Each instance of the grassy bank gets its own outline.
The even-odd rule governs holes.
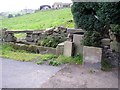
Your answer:
[[[0,57],[14,59],[12,60],[26,61],[30,61],[34,60],[39,59],[42,61],[49,59],[55,56],[51,54],[49,54],[43,55],[34,53],[30,53],[24,50],[17,50],[13,48],[10,44],[0,44],[0,51],[2,51],[1,55],[0,56]]]
[[[51,10],[41,11],[31,14],[24,15],[19,17],[9,18],[3,18],[2,25],[2,27],[5,27],[11,30],[24,30],[37,29],[35,30],[40,29],[38,30],[43,29],[44,29],[56,26],[62,26],[60,25],[67,27],[74,27],[74,22],[70,22],[68,21],[73,19],[72,15],[71,10],[70,8],[65,8],[63,9],[55,10]]]
[[[82,56],[70,57],[66,57],[62,55],[58,56],[51,54],[43,54],[45,55],[41,54],[31,53],[24,50],[17,50],[13,48],[10,44],[4,43],[6,44],[0,44],[0,51],[2,51],[2,54],[0,54],[0,57],[14,59],[12,60],[25,61],[31,61],[35,60],[37,64],[42,64],[46,61],[49,61],[49,64],[55,66],[57,66],[61,64],[71,63],[76,64],[82,64]]]

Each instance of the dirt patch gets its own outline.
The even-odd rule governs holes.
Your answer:
[[[61,70],[55,75],[50,78],[46,83],[42,84],[41,88],[118,88],[118,74],[117,70],[116,70],[109,72],[104,72],[100,70],[92,68],[85,67],[80,65],[69,65],[67,66]]]

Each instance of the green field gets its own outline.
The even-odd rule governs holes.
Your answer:
[[[33,14],[29,14],[17,17],[11,18],[3,18],[2,25],[3,29],[5,27],[9,29],[10,30],[34,30],[32,29],[37,30],[39,30],[48,28],[56,26],[57,28],[57,26],[61,26],[70,27],[70,28],[74,27],[74,22],[68,22],[69,20],[73,20],[73,15],[72,17],[71,9],[69,8],[63,8],[65,9],[54,10],[40,11]]]

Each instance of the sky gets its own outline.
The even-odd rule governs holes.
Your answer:
[[[41,6],[39,5],[45,5],[46,4],[51,5],[55,2],[62,2],[67,3],[68,1],[68,3],[73,1],[69,0],[0,0],[0,12],[14,11],[19,11],[23,9],[37,9]]]

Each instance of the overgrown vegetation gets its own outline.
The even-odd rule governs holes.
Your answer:
[[[11,45],[7,44],[0,44],[0,47],[2,48],[0,48],[2,52],[2,53],[1,57],[10,58],[11,59],[23,61],[30,61],[34,60],[39,57],[41,56],[38,54],[36,54],[30,53],[24,50],[15,50]]]
[[[1,57],[9,58],[15,60],[26,61],[30,61],[34,60],[39,59],[42,61],[50,60],[51,59],[57,57],[55,55],[49,54],[42,55],[42,54],[31,53],[24,50],[17,50],[13,48],[10,44],[0,44],[0,49],[2,52]]]
[[[109,38],[110,37],[109,34],[109,30],[111,30],[114,34],[116,37],[116,41],[120,42],[120,7],[119,9],[120,5],[120,1],[118,2],[106,2],[108,3],[104,2],[74,2],[72,8],[72,12],[74,20],[75,23],[77,28],[81,28],[86,31],[84,35],[84,39],[83,44],[87,46],[103,47],[105,47],[101,45],[101,39],[105,38]],[[110,70],[111,68],[110,62],[109,64],[107,61],[108,60],[103,60],[101,64],[102,64],[102,69],[105,70]]]
[[[30,53],[24,50],[17,50],[12,47],[12,45],[5,43],[4,44],[0,44],[0,51],[2,51],[2,55],[1,53],[0,57],[9,58],[14,60],[25,61],[30,61],[37,60],[36,63],[36,64],[41,65],[39,64],[44,64],[45,61],[48,61],[49,63],[49,65],[57,66],[63,64],[69,63],[78,64],[82,64],[83,60],[81,55],[78,55],[74,57],[67,57],[62,55],[58,56],[57,56],[53,54],[42,54]]]
[[[112,65],[110,63],[109,64],[107,60],[102,60],[101,63],[102,67],[101,70],[106,71],[110,71],[112,69]]]
[[[68,57],[61,55],[57,57],[58,58],[52,59],[49,63],[49,65],[58,66],[59,65],[68,63],[73,64],[82,64],[83,63],[83,59],[81,55],[79,55],[72,57]]]
[[[43,46],[56,48],[58,44],[64,41],[63,37],[53,36],[47,36],[37,42],[37,45]]]
[[[119,43],[120,41],[120,25],[116,24],[112,24],[111,27],[112,32],[113,32],[116,37],[116,39]]]
[[[63,8],[65,9],[53,10],[49,10],[41,11],[31,14],[29,14],[17,17],[11,18],[3,18],[2,23],[2,27],[5,27],[11,30],[29,30],[33,29],[32,30],[34,29],[39,30],[48,28],[53,27],[57,26],[56,27],[60,26],[71,27],[73,28],[74,26],[74,22],[68,22],[69,20],[73,20],[72,14],[71,13],[71,9],[69,8]]]
[[[95,31],[89,31],[87,32],[86,32],[84,37],[83,44],[87,46],[96,46],[96,47],[100,45],[101,44],[100,39],[101,41],[101,37],[100,33],[99,33]]]
[[[53,59],[53,61],[52,59],[49,63],[49,65],[56,66],[63,64],[59,62]]]
[[[83,60],[81,55],[79,55],[72,57],[68,57],[61,55],[56,59],[56,60],[61,63],[65,63],[63,64],[68,63],[69,63],[82,64],[82,60]]]
[[[106,2],[108,3],[104,2],[74,2],[72,8],[72,12],[75,23],[77,28],[81,28],[87,31],[85,35],[84,41],[86,42],[89,41],[93,41],[95,42],[84,43],[85,45],[92,46],[100,46],[100,43],[99,43],[102,38],[106,37],[105,34],[107,34],[108,31],[110,27],[110,24],[120,24],[119,16],[120,10],[120,2]],[[93,32],[88,34],[88,32],[91,32],[91,31]],[[95,39],[96,37],[97,35],[97,39]],[[98,35],[99,32],[99,37]],[[89,38],[92,37],[94,38]]]

